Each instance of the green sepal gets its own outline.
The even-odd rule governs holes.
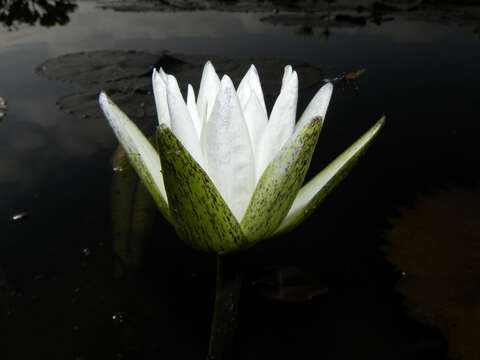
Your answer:
[[[272,234],[280,224],[288,212],[303,182],[309,166],[323,122],[322,117],[314,117],[302,127],[298,128],[269,165],[264,172],[257,185],[249,205],[241,222],[241,226],[250,246]]]
[[[129,155],[122,146],[119,146],[115,154],[114,163],[114,171],[117,177],[124,177],[131,176],[132,173],[136,173],[136,178],[140,180],[147,190],[153,200],[165,219],[171,224],[173,225],[173,219],[171,218],[169,209],[166,201],[157,188],[148,171],[142,172],[145,167],[143,164],[136,164],[138,158],[137,154],[133,155]],[[145,138],[154,146],[153,142],[156,136],[155,133]],[[132,188],[137,188],[138,184],[134,184],[131,179],[132,185],[131,183]]]
[[[346,176],[366,151],[369,146],[384,125],[386,117],[382,115],[382,118],[354,143],[305,185],[300,190],[291,208],[274,235],[276,235],[290,231],[307,219],[321,202]]]
[[[161,213],[172,224],[172,219],[170,215],[167,200],[162,193],[163,189],[163,181],[161,177],[160,160],[156,151],[150,142],[135,124],[123,111],[119,109],[113,101],[102,91],[99,96],[99,103],[108,121],[125,152],[131,165],[135,170],[142,181],[150,193]],[[116,166],[116,171],[121,171],[122,168]]]
[[[163,171],[163,177],[169,203],[170,212],[174,220],[174,226],[179,237],[192,247],[206,252],[229,253],[237,251],[246,247],[246,239],[238,222],[212,182],[204,170],[191,156],[181,143],[167,126],[161,124],[157,132],[157,144]]]

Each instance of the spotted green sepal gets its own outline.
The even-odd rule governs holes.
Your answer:
[[[295,132],[268,166],[259,181],[246,212],[241,222],[242,229],[248,240],[250,246],[269,236],[274,232],[288,212],[304,180],[323,122],[321,117],[315,117]]]
[[[300,190],[290,210],[275,233],[276,235],[290,231],[306,220],[320,203],[346,176],[366,151],[368,147],[384,125],[386,119],[384,115],[380,120],[354,143],[304,186]]]
[[[206,252],[223,253],[230,253],[246,248],[246,241],[239,224],[229,208],[208,176],[198,163],[194,160],[181,143],[167,126],[161,124],[157,132],[158,151],[160,155],[163,171],[164,181],[169,201],[170,212],[174,220],[174,226],[179,237],[192,247]]]

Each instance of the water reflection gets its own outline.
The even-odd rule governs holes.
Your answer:
[[[123,148],[119,146],[115,153],[113,172],[111,207],[112,213],[111,217],[112,231],[113,250],[117,258],[115,262],[113,271],[116,278],[122,277],[126,272],[136,268],[140,265],[143,255],[146,242],[151,236],[152,225],[157,213],[156,205],[148,191],[141,181],[136,173],[129,163],[127,156]]]
[[[480,349],[478,345],[478,325],[480,321],[480,313],[478,307],[480,299],[480,189],[478,189],[456,189],[438,191],[428,195],[421,196],[412,207],[401,210],[399,217],[392,220],[393,227],[387,234],[389,259],[399,266],[402,279],[399,284],[399,290],[405,296],[411,313],[419,319],[440,328],[449,341],[450,354],[453,359],[470,360],[480,359]]]
[[[10,303],[9,299],[11,291],[5,273],[0,263],[0,330],[6,318],[10,315]]]
[[[78,7],[74,1],[66,0],[0,0],[0,22],[6,27],[10,29],[15,29],[18,25],[23,23],[31,25],[38,24],[42,26],[49,27],[57,25],[65,25],[70,21],[68,14],[72,12]]]
[[[200,10],[218,10],[232,12],[262,12],[270,14],[262,17],[261,21],[274,25],[293,26],[297,28],[296,33],[301,36],[309,36],[313,34],[315,29],[319,29],[319,38],[329,38],[332,29],[359,28],[372,24],[379,25],[395,20],[408,21],[417,21],[421,18],[424,22],[465,25],[471,26],[473,34],[478,34],[478,23],[480,19],[479,2],[456,2],[452,1],[438,2],[433,2],[413,0],[368,1],[360,0],[312,0],[308,1],[296,0],[276,0],[272,1],[250,0],[239,2],[232,0],[174,0],[154,1],[146,0],[136,1],[128,0],[122,1],[100,0],[98,2],[103,9],[111,9],[119,11],[155,11],[170,12]]]
[[[37,359],[40,355],[67,359],[162,358],[203,359],[210,318],[213,270],[208,267],[212,259],[190,253],[167,226],[154,222],[156,238],[143,245],[142,264],[134,281],[111,279],[117,256],[112,256],[112,247],[131,249],[130,262],[137,261],[134,244],[117,246],[111,243],[111,187],[113,166],[111,158],[115,145],[111,131],[104,120],[71,116],[54,108],[56,98],[80,90],[34,76],[32,69],[46,59],[63,54],[103,49],[145,49],[160,54],[165,48],[177,53],[215,54],[231,58],[292,58],[317,65],[328,72],[311,78],[320,78],[366,67],[368,72],[360,78],[361,93],[336,88],[334,110],[329,115],[315,160],[318,169],[336,155],[377,112],[383,110],[392,115],[387,130],[363,164],[300,233],[265,244],[243,259],[250,268],[264,268],[269,265],[292,265],[312,273],[316,279],[326,280],[330,292],[301,303],[272,302],[249,289],[242,300],[242,359],[259,358],[293,359],[315,356],[332,359],[445,359],[446,350],[441,336],[403,315],[399,296],[389,295],[394,282],[391,267],[383,266],[384,257],[377,254],[377,235],[391,210],[421,189],[478,176],[476,138],[479,128],[477,103],[478,91],[478,41],[465,34],[468,29],[421,22],[393,22],[356,28],[327,28],[333,35],[328,42],[316,41],[322,28],[313,28],[313,36],[301,37],[294,33],[296,27],[276,26],[257,21],[262,14],[206,12],[176,13],[122,13],[97,9],[94,2],[82,1],[67,27],[44,28],[25,26],[16,32],[2,32],[1,94],[8,103],[8,113],[0,125],[1,144],[0,167],[2,210],[1,261],[14,293],[10,293],[11,316],[4,341],[16,352],[6,359]],[[26,222],[8,222],[11,216],[27,209],[31,215]],[[437,304],[445,295],[427,298]],[[104,75],[115,71],[104,66]],[[408,279],[413,270],[404,269]]]

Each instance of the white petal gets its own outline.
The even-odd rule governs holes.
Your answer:
[[[243,109],[246,105],[251,94],[251,89],[249,85],[248,79],[249,75],[249,70],[242,79],[237,89],[237,95],[242,108]]]
[[[262,106],[260,101],[253,91],[243,111],[245,120],[248,128],[252,144],[255,159],[258,155],[258,146],[262,132],[267,124],[268,120],[265,112],[263,111]]]
[[[199,116],[196,104],[195,95],[193,88],[189,83],[188,87],[187,98],[187,108],[189,112],[195,128],[197,135],[198,138],[200,139],[201,130],[203,125],[202,120]]]
[[[302,127],[305,122],[311,119],[316,116],[321,116],[324,121],[326,114],[332,93],[333,89],[332,83],[327,83],[319,89],[319,90],[309,103],[302,115],[297,123],[296,127]]]
[[[159,73],[161,77],[165,84],[167,83],[167,75],[164,71],[163,68],[160,68]]]
[[[292,66],[290,65],[286,65],[284,69],[284,74],[282,80],[282,84],[281,89],[282,91],[284,87],[288,82],[293,71]]]
[[[201,80],[200,87],[197,100],[197,104],[198,114],[201,115],[206,114],[207,118],[203,119],[203,124],[208,119],[212,110],[220,85],[220,81],[218,76],[211,62],[208,60],[204,67]]]
[[[152,75],[152,81],[155,103],[156,104],[157,116],[159,124],[165,123],[169,128],[171,125],[170,117],[167,103],[166,88],[166,84],[159,73],[154,68]],[[159,70],[162,72],[164,70]]]
[[[167,100],[171,121],[171,128],[174,134],[180,141],[194,159],[205,169],[199,140],[189,112],[178,86],[176,78],[171,75],[167,75]]]
[[[295,122],[298,93],[298,78],[295,70],[289,77],[288,81],[284,86],[279,95],[275,103],[267,125],[261,136],[258,149],[258,158],[256,175],[258,180],[261,176],[263,172],[270,162],[275,156],[293,132]]]
[[[146,170],[146,175],[153,180],[154,184],[163,198],[168,204],[165,188],[161,171],[161,165],[159,156],[157,152],[153,147],[148,140],[133,122],[108,98],[106,94],[102,92],[99,97],[99,103],[109,123],[122,146],[128,154],[138,154],[138,161],[142,164],[142,168]]]
[[[266,107],[259,77],[257,70],[253,64],[252,64],[244,77],[240,83],[238,87],[238,91],[237,93],[243,109],[246,105],[250,97],[252,92],[255,93],[265,113],[267,115]]]
[[[255,186],[255,169],[251,143],[247,127],[245,123],[238,98],[232,82],[228,76],[223,76],[221,83],[219,93],[214,105],[212,113],[202,132],[202,146],[205,152],[208,170],[208,174],[238,221],[241,221],[249,202]]]

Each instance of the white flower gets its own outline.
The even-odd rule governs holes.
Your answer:
[[[104,93],[100,93],[100,105],[135,168],[151,193],[165,217],[175,226],[178,234],[193,246],[207,251],[224,252],[243,248],[271,235],[293,228],[305,219],[331,189],[346,173],[350,166],[383,125],[383,118],[368,132],[305,186],[301,188],[319,134],[326,114],[333,87],[330,83],[323,86],[314,97],[299,120],[295,123],[298,92],[298,76],[291,66],[285,66],[280,92],[268,117],[268,115],[257,69],[252,65],[236,89],[227,74],[220,80],[212,64],[208,61],[204,68],[197,97],[189,84],[185,102],[174,76],[168,75],[161,69],[153,71],[152,81],[159,124],[158,153],[128,117],[116,107]]]
[[[153,85],[159,123],[170,127],[175,135],[209,176],[238,221],[242,220],[257,183],[267,166],[292,134],[295,124],[298,93],[298,76],[291,66],[286,66],[279,95],[268,118],[265,102],[258,73],[254,65],[251,66],[236,90],[230,78],[226,75],[220,80],[211,62],[206,62],[196,102],[193,87],[188,85],[187,101],[184,101],[174,76],[165,74],[162,69],[153,71]],[[333,88],[331,84],[325,84],[311,106],[315,108],[315,113],[311,116],[325,116]]]

